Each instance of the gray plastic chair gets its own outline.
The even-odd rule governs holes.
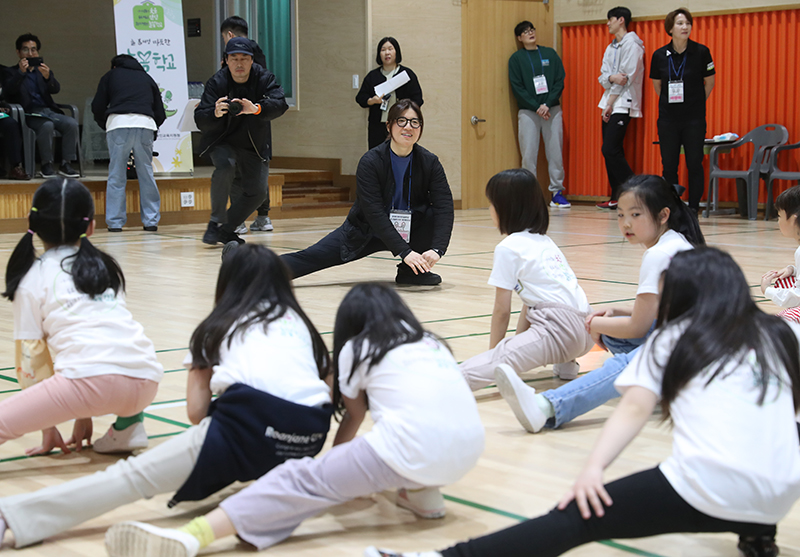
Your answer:
[[[780,152],[789,150],[800,149],[800,142],[794,144],[782,145],[776,147],[771,150],[768,174],[766,179],[767,185],[767,202],[765,219],[770,219],[773,206],[773,182],[776,180],[793,180],[797,181],[797,185],[800,185],[800,171],[784,171],[777,167],[777,159]]]
[[[746,207],[747,218],[754,221],[757,217],[757,204],[761,175],[767,176],[770,165],[770,153],[773,148],[788,143],[788,130],[780,124],[768,124],[757,127],[735,142],[713,146],[710,152],[709,193],[709,201],[706,208],[705,217],[709,216],[712,205],[716,208],[718,201],[718,178],[736,179],[740,213],[744,215],[742,207]],[[719,150],[725,148],[725,152],[751,142],[754,148],[753,157],[749,168],[745,170],[732,170],[719,168]]]

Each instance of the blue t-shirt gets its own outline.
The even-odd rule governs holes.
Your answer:
[[[404,178],[411,167],[412,157],[412,153],[405,157],[397,156],[390,148],[392,167],[396,186],[392,202],[393,209],[405,210],[409,210],[410,188],[411,186],[409,174],[409,190],[404,197]]]

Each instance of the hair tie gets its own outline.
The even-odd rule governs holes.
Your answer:
[[[38,212],[38,209],[36,207],[32,207],[31,210],[31,211],[36,212]]]
[[[35,233],[33,230],[29,229],[28,228],[27,233],[28,233],[32,235],[36,234]]]
[[[87,238],[87,235],[84,233],[83,235],[82,233],[79,237],[80,239]]]
[[[83,217],[84,222],[85,221],[89,221],[91,219],[88,217]]]

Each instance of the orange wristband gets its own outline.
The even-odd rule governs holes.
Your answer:
[[[253,114],[256,115],[257,115],[261,113],[262,108],[260,104],[256,104],[257,107],[257,111]]]

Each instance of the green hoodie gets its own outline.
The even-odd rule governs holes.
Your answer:
[[[563,91],[565,74],[562,61],[554,49],[538,45],[538,50],[532,50],[520,49],[511,56],[508,63],[509,77],[513,93],[517,100],[519,108],[535,111],[543,104],[551,108],[560,104],[560,98]],[[534,86],[534,70],[536,75],[545,75],[549,92],[537,95]]]

